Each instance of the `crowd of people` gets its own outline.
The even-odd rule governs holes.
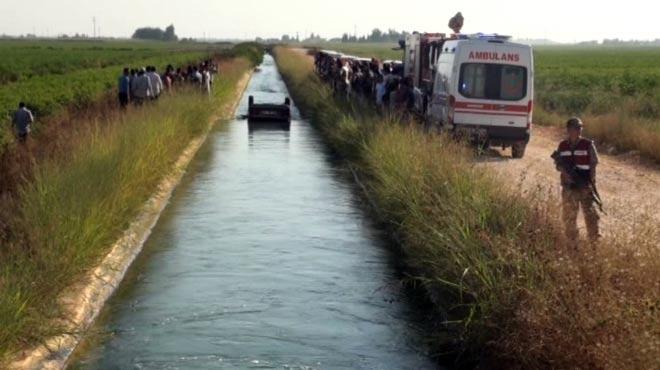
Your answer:
[[[321,79],[330,84],[335,92],[349,99],[355,98],[368,100],[373,102],[381,109],[402,112],[410,111],[414,106],[413,81],[408,77],[403,78],[403,63],[394,61],[388,61],[382,62],[374,58],[370,59],[353,57],[327,51],[321,51],[315,54],[315,68]]]
[[[210,59],[195,65],[189,65],[185,68],[175,68],[171,65],[166,66],[164,74],[159,74],[155,66],[149,66],[137,69],[124,68],[118,82],[118,99],[121,108],[125,108],[130,104],[141,105],[148,101],[157,100],[162,94],[172,90],[176,85],[186,85],[198,88],[207,95],[211,95],[215,75],[219,73],[218,65]],[[31,133],[31,127],[34,122],[34,115],[27,107],[25,102],[20,102],[12,118],[12,124],[17,140],[23,144]]]
[[[149,66],[137,69],[124,68],[122,76],[119,78],[118,89],[118,96],[120,105],[123,109],[130,104],[141,105],[148,101],[157,100],[163,93],[172,90],[174,86],[186,84],[190,86],[196,86],[206,94],[210,96],[214,80],[214,76],[219,72],[218,65],[211,60],[207,60],[195,65],[188,65],[187,68],[175,68],[171,65],[166,66],[164,74],[159,74],[155,66]]]

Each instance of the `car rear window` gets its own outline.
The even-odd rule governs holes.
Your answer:
[[[498,100],[521,100],[526,96],[527,86],[527,70],[525,67],[502,64],[472,63],[463,63],[461,67],[459,85],[459,91],[461,95],[468,98]]]

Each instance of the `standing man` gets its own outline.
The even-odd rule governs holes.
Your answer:
[[[599,227],[599,215],[596,209],[596,200],[594,195],[596,180],[596,168],[599,161],[597,152],[593,141],[582,137],[583,123],[579,118],[575,117],[568,120],[566,125],[568,138],[562,141],[554,155],[557,169],[561,174],[562,196],[562,213],[566,234],[569,240],[577,240],[579,235],[577,225],[578,210],[582,208],[590,241],[595,242],[600,238]]]
[[[22,143],[25,143],[29,134],[31,130],[31,125],[34,121],[33,115],[31,111],[27,109],[24,102],[20,102],[18,110],[14,114],[12,122],[18,141]]]
[[[377,76],[377,82],[375,88],[375,93],[376,103],[379,109],[382,109],[384,102],[384,97],[387,91],[386,84],[382,75]]]
[[[160,95],[163,89],[163,83],[161,78],[157,71],[155,66],[150,66],[147,70],[147,75],[150,81],[151,87],[151,99],[156,100]]]
[[[202,75],[199,71],[197,66],[194,66],[190,75],[190,81],[194,84],[201,86],[202,80]]]
[[[401,113],[406,113],[414,108],[414,102],[413,83],[411,77],[404,77],[395,93],[394,98],[394,109]]]
[[[351,95],[351,90],[352,70],[351,63],[347,59],[344,63],[340,71],[340,78],[342,91],[347,99],[349,99]]]
[[[208,69],[208,67],[203,67],[202,72],[202,90],[206,95],[211,96],[211,75]]]
[[[138,73],[138,75],[135,80],[135,86],[134,101],[136,105],[143,105],[144,101],[150,98],[152,90],[151,82],[148,76],[147,76],[144,67]]]
[[[137,69],[131,69],[130,72],[129,80],[130,86],[129,84],[130,89],[130,93],[129,94],[131,102],[135,104],[135,94],[137,83],[136,85],[138,74],[138,73]]]
[[[131,85],[129,68],[124,68],[123,75],[119,78],[118,89],[118,94],[120,106],[121,108],[125,109],[128,104],[130,100],[130,95]]]

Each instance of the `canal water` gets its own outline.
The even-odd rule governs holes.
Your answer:
[[[431,369],[437,366],[425,355],[421,328],[426,325],[397,283],[400,279],[383,238],[363,214],[350,182],[332,161],[317,133],[294,110],[294,118],[288,131],[277,126],[250,128],[245,120],[238,119],[215,130],[193,164],[145,246],[144,251],[115,296],[111,299],[71,368],[76,369],[222,369],[266,368],[287,369]],[[271,56],[267,56],[259,71],[254,74],[236,115],[246,114],[248,95],[254,95],[256,102],[283,102],[288,93]]]

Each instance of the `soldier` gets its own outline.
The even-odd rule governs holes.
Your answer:
[[[596,169],[598,162],[598,155],[593,141],[582,137],[583,123],[579,118],[575,117],[568,120],[566,125],[568,138],[560,143],[556,153],[557,169],[561,174],[562,196],[562,213],[566,234],[569,240],[577,240],[578,236],[577,221],[578,212],[581,206],[584,215],[589,239],[594,242],[600,238],[599,227],[599,215],[596,209],[596,199],[594,195],[596,179]]]

